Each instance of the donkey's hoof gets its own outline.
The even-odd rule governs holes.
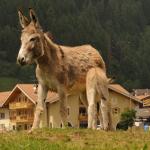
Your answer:
[[[104,127],[103,130],[105,131],[109,131],[109,127],[107,126],[108,127]]]
[[[98,128],[95,126],[93,126],[92,129],[95,130]]]
[[[31,129],[26,133],[31,134],[32,134],[34,130],[32,129]]]
[[[100,127],[98,128],[96,129],[98,130],[104,130],[104,127]]]

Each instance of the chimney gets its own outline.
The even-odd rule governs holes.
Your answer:
[[[134,96],[138,96],[137,91],[135,88],[134,92]]]
[[[34,93],[37,94],[38,90],[37,92],[38,88],[38,84],[34,84],[33,87]]]
[[[146,96],[148,95],[148,89],[144,90],[147,91],[143,94]]]

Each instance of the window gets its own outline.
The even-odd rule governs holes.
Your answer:
[[[14,124],[13,126],[13,130],[16,130],[16,126]]]
[[[119,114],[120,112],[120,108],[116,107],[112,109],[112,113],[115,114]]]
[[[27,97],[25,97],[24,101],[27,102]]]
[[[80,107],[79,110],[79,114],[83,115],[84,116],[88,115],[87,114],[86,109],[85,107]]]
[[[17,110],[17,115],[20,116],[21,116],[21,110],[19,110],[18,112]]]
[[[68,123],[68,127],[72,127],[72,125],[69,121]]]
[[[26,109],[25,111],[24,109],[24,114],[27,115],[28,114]]]
[[[61,122],[60,127],[61,129],[63,126]]]
[[[24,126],[24,130],[27,130],[28,129],[28,125],[26,123]]]
[[[70,108],[68,106],[67,111],[68,117],[70,114]]]
[[[0,119],[4,119],[5,117],[5,113],[0,113]]]
[[[27,124],[27,130],[31,129],[32,125],[33,124]]]
[[[18,101],[19,102],[21,102],[21,98],[19,96]]]

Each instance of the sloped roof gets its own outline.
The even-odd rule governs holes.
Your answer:
[[[7,103],[12,98],[14,93],[18,91],[20,91],[26,95],[35,105],[37,100],[37,95],[34,91],[33,85],[35,84],[17,84],[14,88],[9,94],[8,98],[6,99],[2,105]],[[57,93],[49,91],[46,99],[48,99],[48,101],[53,101],[57,96],[58,98],[57,94],[58,95]]]
[[[143,102],[139,101],[141,100],[136,97],[131,95],[125,88],[118,84],[110,84],[109,87],[109,89],[118,93],[125,96],[126,97],[127,97],[137,102],[141,103]]]
[[[34,92],[33,84],[17,84],[17,86],[16,87],[20,89],[31,101],[32,99],[32,101],[34,104],[37,100],[37,94],[35,93]]]
[[[135,96],[142,101],[142,100],[150,98],[150,95],[138,95],[140,96]]]
[[[118,84],[111,84],[110,83],[109,88],[118,90],[118,91],[128,94],[130,94],[125,88]]]
[[[49,92],[47,98],[46,97],[46,102],[52,103],[58,101],[59,99],[59,97],[57,93],[55,92]]]
[[[10,93],[10,91],[6,91],[8,92],[0,92],[0,106],[1,108],[4,102],[5,102],[7,98]]]

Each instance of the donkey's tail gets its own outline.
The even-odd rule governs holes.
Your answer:
[[[100,69],[102,68],[95,68],[96,80],[96,90],[99,96],[100,95],[104,101],[107,101],[107,105],[108,111],[107,109],[108,117],[108,125],[109,123],[108,128],[108,130],[113,130],[112,120],[111,105],[109,94],[109,88],[108,90],[109,84],[113,82],[112,79],[108,78],[107,77],[105,72],[102,72],[104,71]]]

